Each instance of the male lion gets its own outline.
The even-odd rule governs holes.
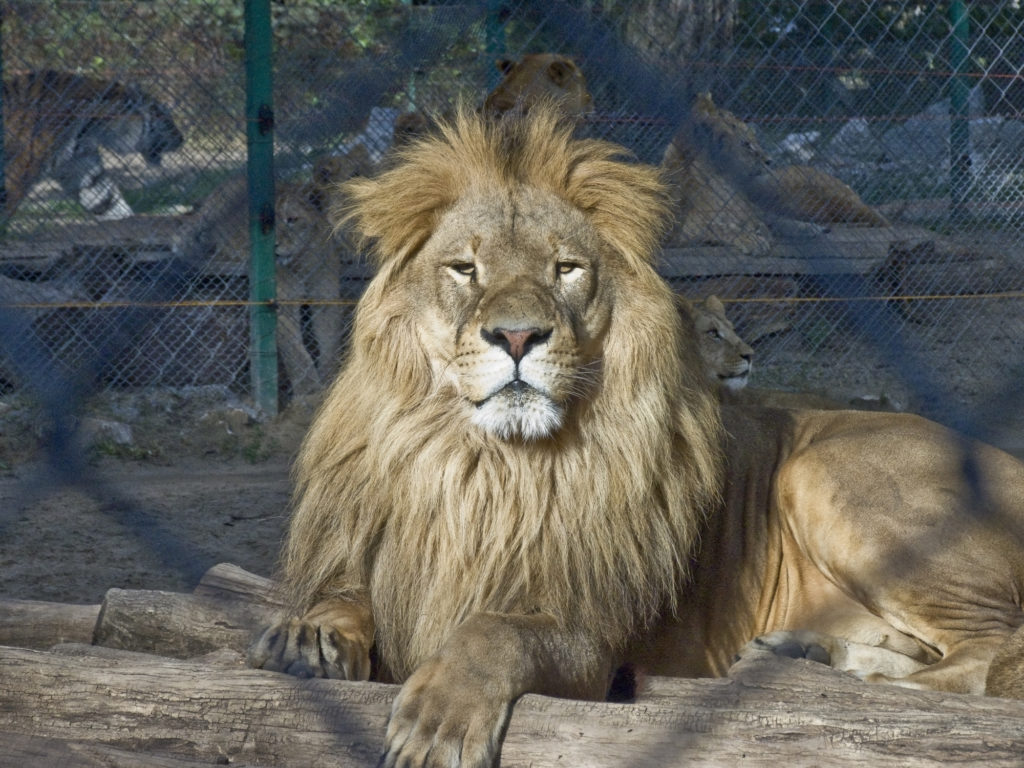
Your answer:
[[[824,656],[866,675],[899,672],[901,684],[979,692],[997,646],[1024,620],[1024,465],[994,448],[963,444],[939,425],[901,414],[720,409],[704,377],[692,329],[651,263],[664,209],[664,190],[654,169],[617,160],[617,148],[604,142],[572,139],[570,128],[541,106],[526,120],[491,121],[463,113],[437,136],[414,144],[382,176],[346,184],[355,224],[372,241],[379,270],[358,306],[351,353],[318,414],[298,458],[293,514],[281,570],[294,613],[268,629],[250,651],[253,665],[296,674],[402,682],[386,734],[384,766],[488,766],[494,763],[514,700],[524,692],[601,699],[618,664],[632,662],[655,674],[720,674],[751,638],[778,630],[804,630],[799,636],[771,635],[757,646]],[[965,456],[974,456],[983,496],[961,474]]]

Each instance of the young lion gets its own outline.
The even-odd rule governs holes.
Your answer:
[[[854,223],[880,227],[891,226],[887,219],[862,201],[855,191],[840,180],[813,166],[805,165],[771,166],[752,128],[729,111],[715,105],[709,93],[702,93],[696,100],[691,115],[699,143],[712,154],[713,163],[731,172],[733,179],[753,201],[760,203],[771,215],[822,224],[835,223]]]
[[[354,176],[370,174],[372,167],[366,148],[358,145],[345,155],[321,158],[314,167],[312,180],[305,182],[291,180],[276,184],[275,216],[276,224],[275,261],[276,294],[279,301],[278,320],[278,340],[282,358],[293,393],[303,395],[320,391],[329,375],[333,374],[342,337],[342,315],[339,307],[328,304],[339,299],[341,271],[340,234],[334,234],[326,212],[332,201],[337,184]],[[204,202],[192,233],[189,256],[193,262],[217,261],[247,269],[250,250],[249,239],[247,181],[244,176],[233,176],[216,188]],[[308,302],[317,355],[315,359],[302,339],[302,303]]]
[[[724,305],[717,296],[711,295],[702,301],[691,304],[684,299],[680,299],[686,312],[692,312],[692,320],[698,339],[698,347],[708,380],[715,387],[721,387],[727,392],[738,392],[747,386],[752,369],[753,349],[736,334],[733,324],[726,316]]]
[[[765,649],[826,659],[867,679],[938,690],[982,693],[989,663],[1024,619],[1024,463],[990,446],[968,442],[939,425],[907,414],[776,410],[719,405],[700,365],[696,335],[653,265],[666,194],[655,169],[621,160],[613,144],[572,138],[572,129],[541,106],[523,120],[490,121],[465,113],[437,136],[414,145],[383,175],[346,185],[357,229],[371,240],[378,269],[357,309],[352,349],[303,445],[296,467],[297,488],[281,573],[291,608],[251,648],[252,665],[296,674],[400,682],[385,737],[383,766],[493,766],[515,700],[526,692],[601,700],[618,665],[630,661],[654,674],[723,675],[736,653]]]
[[[519,62],[505,57],[495,63],[503,75],[502,79],[485,98],[482,110],[485,115],[496,117],[508,113],[524,115],[535,105],[543,101],[554,105],[565,116],[576,120],[593,111],[593,103],[582,72],[572,59],[559,53],[525,54]],[[399,115],[395,123],[394,147],[402,147],[428,133],[434,123],[421,112],[415,111]]]
[[[583,73],[571,58],[559,54],[540,53],[524,55],[519,61],[506,58],[499,59],[496,63],[503,75],[502,79],[486,98],[483,105],[484,114],[494,116],[510,113],[526,114],[531,107],[542,101],[552,102],[564,115],[575,118],[584,116],[592,111],[593,103]]]

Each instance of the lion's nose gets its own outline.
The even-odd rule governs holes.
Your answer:
[[[481,329],[481,337],[490,344],[501,347],[505,352],[511,356],[516,364],[535,346],[546,341],[551,335],[551,329],[545,330],[537,328],[517,329],[495,328],[493,330]]]

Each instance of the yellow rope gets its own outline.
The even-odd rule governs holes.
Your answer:
[[[304,299],[300,298],[255,302],[247,300],[189,300],[158,302],[117,301],[33,303],[22,303],[0,304],[4,309],[74,309],[153,308],[247,307],[256,306],[355,306],[359,300],[353,299]],[[1024,291],[1005,291],[1003,292],[949,294],[840,297],[751,297],[721,298],[722,303],[835,303],[859,301],[900,301],[977,300],[1024,299]]]

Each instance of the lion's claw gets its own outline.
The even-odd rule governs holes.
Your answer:
[[[356,632],[346,632],[328,623],[321,624],[311,620],[292,618],[269,627],[249,649],[249,664],[255,668],[283,672],[300,678],[321,677],[352,680],[369,680],[371,665],[369,653],[372,640]]]
[[[498,763],[501,738],[511,711],[512,702],[496,695],[486,680],[466,669],[448,663],[436,656],[421,665],[405,684],[394,702],[385,740],[385,748],[379,764],[380,768],[490,768]]]

